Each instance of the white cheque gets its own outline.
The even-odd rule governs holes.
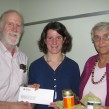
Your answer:
[[[20,87],[20,89],[18,101],[22,101],[26,102],[26,101],[30,103],[40,104],[49,105],[52,101],[53,103],[54,90],[47,89],[43,89],[39,88],[38,90],[35,90],[35,88],[24,87]]]

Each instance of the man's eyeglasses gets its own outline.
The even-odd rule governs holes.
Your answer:
[[[94,42],[100,41],[102,39],[104,41],[108,41],[109,39],[109,34],[107,35],[103,35],[102,37],[98,36],[93,36],[92,39]]]

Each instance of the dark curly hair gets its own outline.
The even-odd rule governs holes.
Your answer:
[[[62,23],[58,22],[51,22],[47,24],[44,28],[41,34],[41,36],[38,42],[38,44],[40,51],[46,54],[48,50],[47,47],[47,46],[44,40],[46,39],[48,30],[52,29],[53,30],[57,31],[61,36],[62,34],[63,39],[65,39],[64,44],[63,42],[62,53],[66,54],[65,53],[70,51],[72,47],[72,37],[71,36],[64,25]]]

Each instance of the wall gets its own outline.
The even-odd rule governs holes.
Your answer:
[[[23,0],[25,1],[20,0],[20,7],[25,19],[25,23],[44,20],[49,19],[55,18],[69,16],[73,16],[88,13],[90,13],[102,11],[109,10],[109,8],[108,3],[109,5],[109,0],[66,0],[46,0],[46,2],[43,0]],[[109,21],[109,14],[105,15],[94,16],[81,18],[80,18],[65,20],[59,21],[61,22],[65,25],[72,36],[73,38],[73,47],[71,52],[66,54],[66,55],[75,60],[79,64],[81,72],[82,72],[83,68],[84,65],[89,56],[96,54],[96,52],[91,41],[91,38],[90,33],[91,29],[95,23],[103,21]],[[21,42],[20,47],[28,56],[29,58],[29,63],[43,55],[44,54],[40,52],[37,45],[37,42],[44,27],[47,23],[43,23],[41,24],[26,26],[25,27],[25,32]]]
[[[20,11],[19,0],[0,0],[0,14],[1,14],[5,11],[11,9],[15,9],[19,11]]]
[[[109,10],[109,5],[108,7],[109,1],[109,0],[64,0],[46,0],[46,3],[45,0],[0,0],[0,14],[5,11],[9,9],[15,9],[19,11],[23,14],[25,22],[26,23],[37,21],[39,21],[56,18],[69,16],[73,16],[83,14],[97,12],[102,11]],[[107,15],[101,15],[97,16],[87,17],[73,19],[63,20],[59,22],[61,22],[65,25],[72,36],[73,38],[73,46],[72,51],[66,54],[66,55],[75,60],[79,64],[81,72],[82,72],[85,62],[88,58],[90,56],[97,53],[95,51],[92,43],[90,37],[90,31],[93,25],[98,22],[103,21],[109,21],[109,14],[105,14]],[[28,55],[29,59],[29,64],[34,60],[38,58],[44,54],[40,52],[37,45],[37,42],[43,29],[43,27],[48,23],[43,23],[41,24],[26,26],[25,25],[24,31],[25,31],[20,44],[20,48]]]

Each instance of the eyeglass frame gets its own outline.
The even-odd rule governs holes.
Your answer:
[[[100,37],[100,36],[97,35],[92,37],[92,41],[95,42],[97,42],[101,40],[102,39],[104,41],[108,41],[109,39],[109,34],[104,34],[104,35]],[[99,39],[94,39],[96,37]]]

